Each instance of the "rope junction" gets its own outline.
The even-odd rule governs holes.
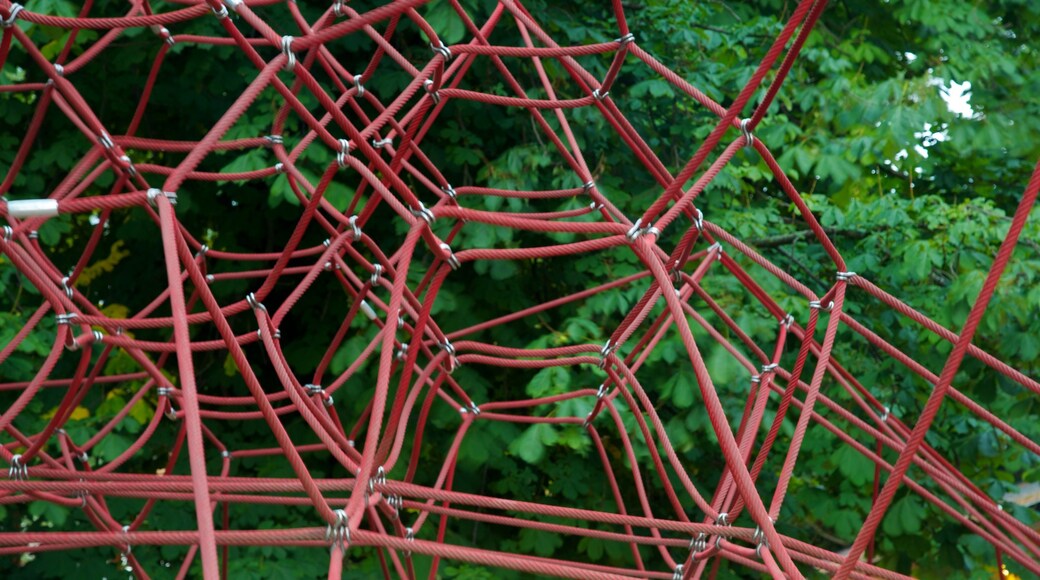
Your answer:
[[[452,560],[569,578],[698,578],[721,559],[778,577],[801,577],[812,568],[845,577],[905,577],[872,564],[873,539],[898,490],[907,488],[1026,569],[1040,575],[1040,534],[1005,511],[924,440],[942,404],[949,398],[1035,454],[1040,446],[955,388],[954,377],[968,355],[1039,395],[1040,384],[971,343],[1040,188],[1040,168],[1035,171],[974,307],[960,331],[944,328],[849,268],[764,142],[754,134],[827,1],[802,0],[740,93],[724,108],[643,51],[619,1],[613,2],[617,40],[592,45],[560,46],[518,0],[501,0],[483,23],[452,2],[470,40],[447,46],[418,11],[424,0],[397,0],[360,13],[340,0],[309,22],[295,3],[266,0],[182,0],[168,13],[136,0],[122,17],[92,17],[90,1],[76,17],[52,16],[0,0],[0,69],[17,42],[46,81],[1,86],[3,91],[34,95],[37,112],[2,183],[0,255],[42,296],[42,303],[9,343],[0,345],[0,365],[31,335],[51,344],[30,381],[0,383],[12,402],[0,415],[0,456],[10,467],[0,486],[2,504],[42,501],[81,510],[96,530],[0,531],[0,554],[11,555],[103,547],[113,549],[128,572],[149,577],[136,546],[191,545],[179,576],[198,558],[206,579],[227,575],[228,546],[308,546],[330,552],[329,577],[338,577],[352,548],[378,548],[386,576],[413,577],[417,555]],[[602,472],[618,503],[598,510],[560,506],[546,498],[509,498],[452,491],[458,447],[485,422],[581,426],[595,446],[588,467]],[[455,99],[526,110],[577,186],[559,191],[518,191],[451,185],[423,149],[423,138]],[[742,147],[756,151],[833,263],[833,285],[819,296],[696,208],[697,198]],[[540,260],[606,251],[631,252],[643,266],[638,273],[460,329],[432,314],[443,282],[468,263],[489,260]],[[810,424],[822,427],[877,465],[876,492],[852,548],[841,554],[778,532],[778,520]],[[257,68],[255,77],[205,136],[193,143],[135,135],[167,53],[180,45],[234,47]],[[178,220],[177,201],[190,199],[193,182],[263,182],[285,176],[299,202],[297,224],[279,252],[244,254],[208,248],[203,233]],[[100,244],[110,215],[143,211],[152,219],[168,289],[138,311],[116,318],[75,285]],[[673,175],[620,110],[609,91],[624,67],[646,66],[719,119],[684,167]],[[677,372],[692,374],[726,466],[720,481],[695,481],[668,437],[651,384],[640,383],[639,371],[663,337],[678,334],[687,352]],[[534,349],[480,342],[475,336],[489,327],[528,321],[539,313],[642,283],[646,291],[604,343]],[[77,89],[77,73],[125,31],[148,26],[159,38],[133,121],[125,132],[111,126]],[[655,202],[628,216],[598,187],[565,110],[590,107],[602,115],[661,186]],[[630,569],[449,543],[448,522],[473,521],[618,543],[633,553]],[[850,330],[934,386],[920,417],[897,417],[831,355],[839,328]],[[343,320],[312,377],[298,377],[279,326],[318,279],[331,280],[343,291]],[[461,366],[533,369],[588,367],[602,373],[603,383],[537,399],[474,401],[454,372]],[[67,117],[93,144],[54,190],[33,197],[12,187],[49,112]],[[936,375],[844,310],[851,295],[879,302],[953,345],[946,364]],[[777,323],[774,341],[762,345],[744,332],[701,282],[710,271],[734,276]],[[82,256],[68,274],[55,264],[36,234],[46,220],[65,214],[98,215]],[[749,374],[743,415],[727,416],[693,328],[722,345]],[[88,439],[76,439],[63,429],[90,390],[128,381],[139,386],[121,411]],[[307,506],[315,524],[295,529],[236,529],[213,514],[229,504]],[[541,247],[463,247],[453,242],[471,222],[525,232],[573,234],[574,241]],[[224,350],[246,389],[237,397],[214,396],[196,381],[195,353]],[[154,411],[127,450],[104,465],[91,465],[90,454],[142,399],[154,402]],[[22,28],[23,23],[98,33],[76,57],[66,49],[51,63]],[[267,135],[231,139],[228,132],[268,88],[282,98]],[[583,209],[529,213],[475,209],[487,197],[561,200],[577,196],[590,201]],[[459,413],[454,436],[424,441],[443,446],[441,465],[418,464],[431,409],[446,405]],[[211,154],[261,148],[271,152],[271,166],[238,174],[198,170]],[[178,433],[164,470],[138,473],[122,469],[163,428]],[[19,430],[18,418],[46,388],[64,392],[61,404],[39,433]],[[361,321],[379,329],[348,369],[333,377],[328,363]],[[164,501],[194,506],[194,529],[148,529],[149,511]],[[296,477],[232,477],[231,464],[246,457],[285,458]],[[746,258],[805,299],[804,309],[788,313],[743,265]],[[493,60],[511,97],[463,88],[474,61]],[[220,435],[240,421],[264,422],[269,436],[250,449],[228,449]],[[353,72],[336,59],[334,43],[350,36],[372,40],[371,60]],[[429,38],[428,54],[406,57],[387,40],[407,21]],[[546,98],[532,98],[506,64],[517,58],[533,63]],[[392,69],[410,76],[400,95],[376,95],[370,80]],[[283,4],[297,27],[293,36],[274,29],[259,13],[270,4]],[[115,519],[105,498],[139,498],[143,507],[129,525]],[[542,61],[553,61],[583,96],[559,99]],[[401,240],[375,240],[365,232],[374,219],[394,219],[405,232]],[[316,180],[300,171],[307,148],[325,148],[331,160]],[[351,377],[368,363],[379,368],[372,394],[352,393]],[[236,301],[219,303],[211,288],[244,279],[253,290]],[[343,211],[325,197],[334,182],[351,182],[356,193]],[[317,442],[293,441],[282,422],[294,414],[307,424]],[[784,457],[771,494],[757,488],[768,457]],[[520,30],[524,46],[495,45],[493,33],[506,22]],[[218,19],[223,36],[177,33],[199,19]],[[306,466],[318,458],[335,463],[345,476],[316,479]],[[133,359],[137,371],[108,375],[104,363],[119,352]],[[597,79],[577,61],[593,54],[611,59],[606,75]],[[574,400],[587,402],[589,413],[571,417],[544,410]],[[645,488],[649,480],[665,490],[670,505],[649,505]],[[362,415],[343,414],[342,400],[371,396]],[[827,380],[858,405],[847,409],[820,388]],[[278,388],[260,384],[259,360],[273,368]],[[775,445],[785,420],[795,426],[787,449]],[[622,458],[607,454],[603,434],[621,441]],[[293,286],[287,298],[265,305],[277,284]],[[105,193],[91,194],[103,176],[115,176]],[[798,351],[793,366],[780,363],[789,344]],[[317,230],[327,239],[311,247],[303,239]],[[653,470],[641,470],[637,457],[649,453]],[[187,455],[187,473],[173,473],[182,453]],[[317,113],[303,104],[303,94],[320,105]],[[573,523],[550,523],[531,516],[548,516]],[[292,135],[289,118],[304,128]],[[219,473],[206,467],[219,456]]]

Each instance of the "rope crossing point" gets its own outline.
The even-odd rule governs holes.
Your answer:
[[[446,45],[420,13],[424,0],[400,0],[360,12],[339,0],[310,20],[290,1],[277,29],[266,2],[208,0],[164,12],[138,1],[121,16],[54,16],[0,0],[0,70],[8,70],[14,44],[28,56],[27,81],[3,89],[32,99],[36,117],[62,115],[87,139],[74,167],[52,190],[33,197],[13,185],[42,136],[40,122],[30,121],[0,187],[0,255],[41,297],[28,321],[0,350],[0,458],[9,467],[0,487],[3,504],[46,502],[80,511],[95,528],[0,531],[0,553],[49,555],[65,550],[109,550],[121,567],[143,579],[154,564],[138,555],[148,546],[192,546],[179,569],[185,574],[197,560],[206,578],[226,577],[230,546],[300,546],[329,554],[329,577],[339,577],[353,550],[378,550],[386,577],[414,577],[416,558],[466,562],[548,576],[579,578],[700,578],[721,561],[781,577],[821,570],[843,577],[902,578],[869,559],[881,521],[898,491],[906,489],[1025,569],[1040,575],[1040,534],[1007,512],[924,441],[941,405],[960,404],[1028,451],[1040,453],[1039,445],[957,390],[953,378],[969,356],[1038,395],[1040,384],[970,343],[1040,189],[1038,165],[964,329],[945,329],[849,268],[786,175],[756,131],[827,1],[802,0],[728,109],[709,98],[642,49],[617,1],[608,43],[561,46],[518,0],[503,0],[481,19],[456,6],[467,40]],[[615,505],[575,508],[551,499],[466,493],[452,488],[459,447],[489,422],[580,427],[596,449],[587,462],[612,488]],[[573,188],[526,192],[450,182],[428,154],[424,137],[456,100],[526,111],[546,147],[573,176]],[[819,295],[711,220],[695,202],[741,147],[756,150],[834,265],[830,286]],[[548,260],[596,251],[638,257],[640,272],[463,327],[432,313],[442,285],[469,264],[489,260]],[[782,525],[781,512],[808,429],[815,424],[877,465],[876,492],[857,538],[847,553],[814,545]],[[184,141],[139,131],[167,55],[177,46],[230,48],[256,71],[223,115],[198,140]],[[205,232],[179,218],[178,206],[199,183],[267,184],[285,178],[296,198],[296,225],[277,252],[235,253],[204,245]],[[719,120],[683,167],[672,173],[618,106],[617,77],[628,67],[647,67]],[[98,258],[107,219],[128,211],[148,214],[161,266],[153,272],[167,289],[143,308],[117,317],[75,283]],[[639,370],[666,335],[679,337],[685,351],[675,371],[692,375],[725,467],[718,481],[694,480],[687,459],[670,442],[656,386],[639,381]],[[531,323],[540,313],[637,286],[644,292],[604,342],[539,348],[481,342],[480,331],[502,325]],[[80,90],[82,71],[121,34],[141,27],[155,33],[151,67],[131,126],[113,126]],[[596,110],[660,185],[658,197],[645,207],[622,210],[598,187],[567,112],[580,107]],[[840,330],[852,331],[935,387],[921,417],[899,418],[831,356]],[[615,543],[632,554],[628,567],[483,548],[449,540],[448,527],[463,521]],[[596,369],[603,381],[544,398],[477,400],[456,370],[463,366],[494,376],[497,369]],[[312,376],[302,377],[281,326],[316,283],[334,284],[344,298],[328,310],[340,322]],[[939,376],[930,372],[844,309],[851,300],[876,300],[954,346]],[[769,340],[748,336],[713,297],[707,274],[734,276],[777,325]],[[734,417],[710,374],[694,329],[725,348],[747,372],[743,413]],[[64,215],[100,216],[81,236],[86,247],[71,266],[39,242],[39,230],[48,221]],[[245,529],[224,517],[229,505],[305,507],[314,524],[292,529]],[[469,223],[517,231],[570,234],[572,241],[536,247],[472,247],[457,242]],[[89,435],[66,429],[91,390],[134,384],[124,408]],[[195,358],[216,350],[244,385],[234,396],[215,395],[196,378]],[[30,26],[99,31],[80,51],[61,50],[53,63],[25,30]],[[126,451],[102,465],[90,460],[114,428],[143,401],[150,411]],[[49,345],[28,381],[4,379],[3,365],[29,338]],[[278,95],[279,108],[267,113],[265,134],[234,138],[227,136],[267,89]],[[270,167],[235,173],[210,171],[206,161],[218,154],[258,149],[269,155]],[[230,476],[232,463],[248,457],[288,462],[292,478]],[[744,264],[752,262],[805,300],[805,308],[789,313]],[[166,502],[192,512],[192,529],[155,529],[147,515]],[[177,443],[159,470],[133,471],[133,457],[153,453],[159,432],[174,432]],[[362,325],[374,329],[359,355],[340,373],[329,372],[330,360]],[[20,426],[40,397],[56,389],[62,400],[41,429],[25,432]],[[251,449],[229,449],[220,435],[244,420],[264,427]],[[491,59],[508,94],[490,93],[468,73],[475,62]],[[340,62],[336,47],[349,37],[374,46],[367,62]],[[392,42],[399,29],[422,31],[430,50],[404,55]],[[485,198],[524,199],[540,212],[487,211]],[[399,94],[377,94],[375,78],[404,72],[409,80]],[[553,60],[574,92],[561,99],[541,63]],[[448,407],[459,415],[447,434],[429,420],[431,410]],[[327,198],[342,179],[355,190],[346,212]],[[401,226],[399,240],[368,235],[386,215]],[[330,161],[317,174],[305,171],[307,150],[322,150]],[[362,395],[351,380],[364,368],[377,368],[375,384]],[[509,24],[524,42],[518,46],[496,45],[496,31]],[[335,465],[342,478],[315,477],[307,467],[321,460]],[[509,68],[517,59],[534,64],[538,87]],[[132,359],[134,371],[107,372],[105,362],[118,355]],[[544,410],[577,400],[591,410],[575,416]],[[302,442],[283,426],[291,416],[307,426],[311,437]],[[246,280],[251,292],[225,300],[220,287]],[[106,500],[135,499],[131,524]],[[599,78],[579,63],[582,56],[610,61]],[[219,22],[219,35],[185,33],[207,18]],[[830,395],[838,387],[859,405],[846,409]],[[346,401],[369,396],[362,413],[347,413]],[[424,445],[437,445],[438,464],[418,455]],[[661,489],[668,502],[650,505],[648,488]],[[789,444],[778,444],[784,422],[794,425]],[[577,210],[542,203],[583,199]],[[781,364],[785,350],[798,352],[792,365]],[[606,436],[620,449],[618,457],[606,452]],[[764,473],[768,461],[783,465],[776,473]],[[325,242],[308,245],[316,231]]]

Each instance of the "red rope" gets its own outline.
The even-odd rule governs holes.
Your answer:
[[[329,549],[329,577],[340,578],[355,546],[375,547],[385,576],[415,576],[413,556],[447,559],[559,577],[691,578],[717,574],[721,560],[771,575],[800,577],[812,567],[844,577],[903,577],[874,565],[878,527],[901,485],[1023,567],[1040,574],[1040,534],[1008,514],[924,440],[946,397],[1032,453],[1040,445],[951,384],[968,354],[1037,395],[1040,383],[970,343],[1040,189],[1039,165],[962,331],[945,328],[845,266],[845,260],[773,156],[773,144],[752,137],[828,2],[802,0],[727,109],[642,49],[619,0],[612,1],[617,41],[575,46],[558,45],[536,16],[515,0],[504,0],[480,23],[455,0],[449,2],[472,41],[447,47],[417,9],[424,0],[401,0],[360,13],[339,2],[310,22],[295,3],[184,1],[189,6],[161,13],[136,0],[122,17],[96,17],[89,1],[75,18],[40,14],[0,0],[0,18],[71,31],[52,63],[18,25],[1,29],[0,67],[6,66],[16,42],[46,81],[0,87],[30,96],[34,110],[1,187],[2,258],[40,292],[42,302],[0,352],[1,365],[30,337],[51,342],[30,380],[0,382],[12,402],[0,415],[1,453],[12,477],[0,481],[0,505],[43,501],[80,510],[96,531],[0,532],[0,554],[40,553],[94,547],[115,547],[140,578],[149,566],[128,548],[143,545],[189,546],[178,577],[187,575],[197,552],[206,578],[228,577],[228,546],[297,546]],[[589,469],[602,470],[613,504],[588,509],[453,490],[460,447],[487,422],[581,426],[597,450]],[[571,186],[535,191],[449,183],[422,144],[448,104],[455,100],[525,110],[560,167],[575,175]],[[704,216],[694,203],[745,145],[754,148],[840,275],[822,296]],[[469,262],[542,260],[612,251],[637,257],[640,271],[459,328],[433,312],[444,283]],[[818,425],[875,464],[871,508],[848,554],[807,543],[778,521],[811,425]],[[170,49],[174,43],[238,50],[257,71],[226,112],[197,141],[138,135]],[[295,225],[273,253],[209,249],[178,215],[174,199],[196,182],[266,181],[284,177],[297,202]],[[166,287],[136,312],[117,319],[77,286],[100,256],[108,220],[135,208],[146,212],[161,243]],[[630,66],[644,66],[719,118],[710,133],[674,175],[613,100],[618,77]],[[718,481],[703,481],[669,437],[670,415],[661,411],[659,385],[641,382],[639,371],[676,331],[689,361],[676,363],[676,372],[692,374],[725,467]],[[78,73],[129,29],[152,26],[159,39],[127,130],[110,128],[77,88]],[[605,343],[537,347],[483,342],[481,331],[525,321],[562,306],[622,292],[640,293]],[[598,185],[565,109],[596,109],[661,189],[656,199],[635,212],[616,206]],[[905,424],[832,355],[842,329],[857,334],[934,387],[920,418]],[[476,548],[449,542],[448,528],[461,521],[627,545],[628,568]],[[278,329],[320,279],[341,287],[348,302],[308,384],[298,377]],[[38,143],[48,114],[62,116],[93,145],[47,195],[46,210],[27,211],[14,183]],[[603,368],[603,385],[576,385],[567,393],[477,402],[454,372],[461,364],[474,370]],[[844,308],[866,297],[954,345],[942,373],[935,375]],[[98,216],[67,277],[36,232],[55,213]],[[95,386],[138,384],[118,413],[81,441],[64,429]],[[237,530],[230,505],[312,507],[316,527],[272,530]],[[708,283],[712,275],[732,276],[751,303],[776,320],[775,336],[747,333]],[[545,246],[463,247],[457,235],[476,222],[501,230],[567,234],[569,241]],[[192,358],[206,351],[224,351],[246,390],[231,396],[216,395],[197,382]],[[745,370],[746,397],[729,406],[731,392],[717,389],[701,351],[716,342]],[[102,466],[88,458],[139,404],[157,404],[126,450]],[[270,118],[270,134],[228,139],[228,133],[268,88],[284,103]],[[146,531],[155,506],[173,502],[195,504],[194,529]],[[288,461],[295,479],[231,477],[231,463],[246,457]],[[171,427],[176,435],[162,474],[130,471],[133,457],[155,446],[155,434]],[[60,403],[40,431],[23,434],[15,422],[47,388],[61,391]],[[203,164],[215,153],[258,151],[271,161],[264,169],[216,173]],[[229,449],[222,437],[232,422],[262,420],[270,433],[251,449]],[[353,71],[337,59],[333,44],[349,36],[372,42],[374,54]],[[506,94],[485,93],[465,81],[473,64],[484,59],[500,74]],[[351,380],[368,364],[378,377],[361,413],[348,414],[339,401],[360,396]],[[420,58],[399,51],[390,40],[415,27],[429,38],[431,50]],[[377,95],[364,84],[389,68],[410,78],[398,95]],[[408,232],[395,248],[365,232],[367,224],[390,217]],[[254,8],[283,4],[299,36],[282,36]],[[146,499],[128,526],[115,520],[105,498]],[[349,338],[370,337],[344,371],[331,373],[333,359]],[[777,282],[814,306],[789,315],[770,290]],[[325,457],[347,475],[332,480],[313,477],[303,457]],[[225,304],[212,289],[232,280],[248,281],[254,293]],[[487,211],[478,199],[526,200],[536,211]],[[343,211],[327,194],[346,173],[356,192]],[[311,147],[334,158],[313,181],[302,160]],[[445,434],[429,420],[442,405],[459,412],[459,423]],[[297,414],[316,439],[294,442],[281,420]],[[538,96],[510,67],[519,58],[534,64]],[[220,35],[179,34],[191,21],[218,20]],[[494,44],[502,22],[517,26],[522,46]],[[125,352],[137,369],[106,375],[106,362]],[[576,60],[594,55],[611,62],[599,79]],[[760,478],[770,464],[782,464],[771,492],[761,492]],[[592,408],[586,417],[544,412],[580,402]],[[264,304],[278,285],[292,288],[271,312]],[[793,437],[781,450],[781,427],[793,422]],[[102,32],[92,43],[75,41],[84,29]],[[258,355],[274,375],[261,385]],[[739,117],[758,93],[763,95],[744,123]],[[304,241],[315,230],[327,239],[323,245]],[[182,453],[187,452],[187,473],[175,473]],[[781,366],[789,349],[797,352],[791,368]],[[549,59],[567,78],[550,78]],[[559,207],[568,198],[584,199],[578,207]],[[928,480],[907,478],[911,464]],[[219,472],[206,468],[219,455]]]

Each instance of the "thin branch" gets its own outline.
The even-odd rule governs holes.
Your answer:
[[[729,30],[719,27],[708,25],[696,23],[687,23],[686,25],[694,28],[698,28],[707,30],[723,34],[729,35],[734,33],[734,30]]]
[[[819,283],[820,287],[824,288],[828,288],[830,285],[819,277],[807,266],[800,261],[793,255],[785,250],[781,247],[777,247],[777,250],[786,257],[796,266],[803,271],[813,279]]]
[[[747,240],[748,244],[759,247],[776,247],[786,245],[795,241],[811,237],[815,233],[811,230],[803,230],[797,232],[755,239]],[[856,240],[861,239],[871,234],[872,232],[863,230],[840,228],[831,228],[825,227],[824,232],[831,236],[842,236]]]
[[[972,204],[967,207],[984,215],[1004,221],[1009,222],[1013,221],[1011,217],[994,211],[987,208]],[[1019,237],[1019,243],[1028,247],[1040,253],[1040,244],[1034,241],[1024,237]]]

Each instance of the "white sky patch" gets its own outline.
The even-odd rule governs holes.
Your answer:
[[[982,118],[982,114],[974,111],[970,104],[972,86],[970,81],[959,83],[951,80],[948,86],[943,79],[931,77],[927,84],[938,88],[940,95],[950,112],[963,118]],[[938,143],[949,139],[948,126],[944,123],[939,126],[935,126],[930,123],[925,123],[921,131],[915,133],[914,137],[921,142],[913,146],[914,153],[923,158],[928,158],[928,148]],[[899,162],[910,158],[910,152],[906,149],[902,149],[891,159],[884,160],[885,164],[896,168]],[[918,56],[910,52],[904,52],[903,55],[907,63],[912,63],[917,60]],[[919,175],[923,174],[923,169],[919,167],[913,167],[914,172]],[[933,70],[929,69],[927,74],[931,75]],[[881,127],[880,120],[875,126]]]
[[[915,151],[923,158],[928,158],[928,153],[927,148],[939,142],[946,141],[949,137],[945,122],[941,127],[936,127],[929,123],[925,123],[923,130],[914,134],[914,137],[921,140],[921,143],[914,146]]]
[[[969,118],[973,117],[975,113],[970,105],[971,91],[971,84],[968,80],[962,83],[951,82],[948,87],[942,82],[938,83],[941,96],[946,103],[949,111],[962,117]]]
[[[970,105],[971,91],[971,84],[969,80],[962,83],[951,81],[948,87],[943,79],[931,78],[929,84],[939,87],[940,95],[947,105],[949,111],[962,117],[968,118],[972,118],[975,114]],[[912,63],[918,59],[917,55],[911,52],[904,52],[903,55],[907,63]],[[931,74],[931,68],[928,73]]]

